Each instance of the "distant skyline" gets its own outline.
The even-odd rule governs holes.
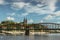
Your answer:
[[[47,22],[56,23],[60,23],[60,0],[0,0],[0,22],[6,20],[12,20],[16,22],[22,22],[24,18],[27,18],[29,24],[30,23],[36,23]]]

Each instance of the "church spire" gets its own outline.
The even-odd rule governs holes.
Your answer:
[[[27,24],[27,18],[24,18],[24,24]]]

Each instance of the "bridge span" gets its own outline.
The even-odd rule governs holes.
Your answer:
[[[8,29],[11,30],[24,30],[25,31],[25,35],[29,35],[30,30],[36,30],[34,31],[38,30],[42,30],[44,31],[48,30],[46,31],[51,30],[56,30],[54,31],[59,30],[60,32],[60,24],[54,23],[39,23],[35,24],[29,24],[31,25],[25,24],[26,25],[22,24],[24,25],[18,25],[22,28],[18,29],[14,28],[16,29],[12,28],[14,29]],[[0,29],[0,31],[3,30],[8,30],[6,29]]]

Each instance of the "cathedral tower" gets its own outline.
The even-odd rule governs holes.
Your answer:
[[[27,24],[27,18],[24,18],[24,22],[23,20],[24,24]]]

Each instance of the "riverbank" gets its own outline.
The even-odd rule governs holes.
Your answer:
[[[25,33],[25,31],[2,31],[2,34],[5,35],[24,35]],[[30,32],[29,35],[44,35],[49,34],[49,32]]]

